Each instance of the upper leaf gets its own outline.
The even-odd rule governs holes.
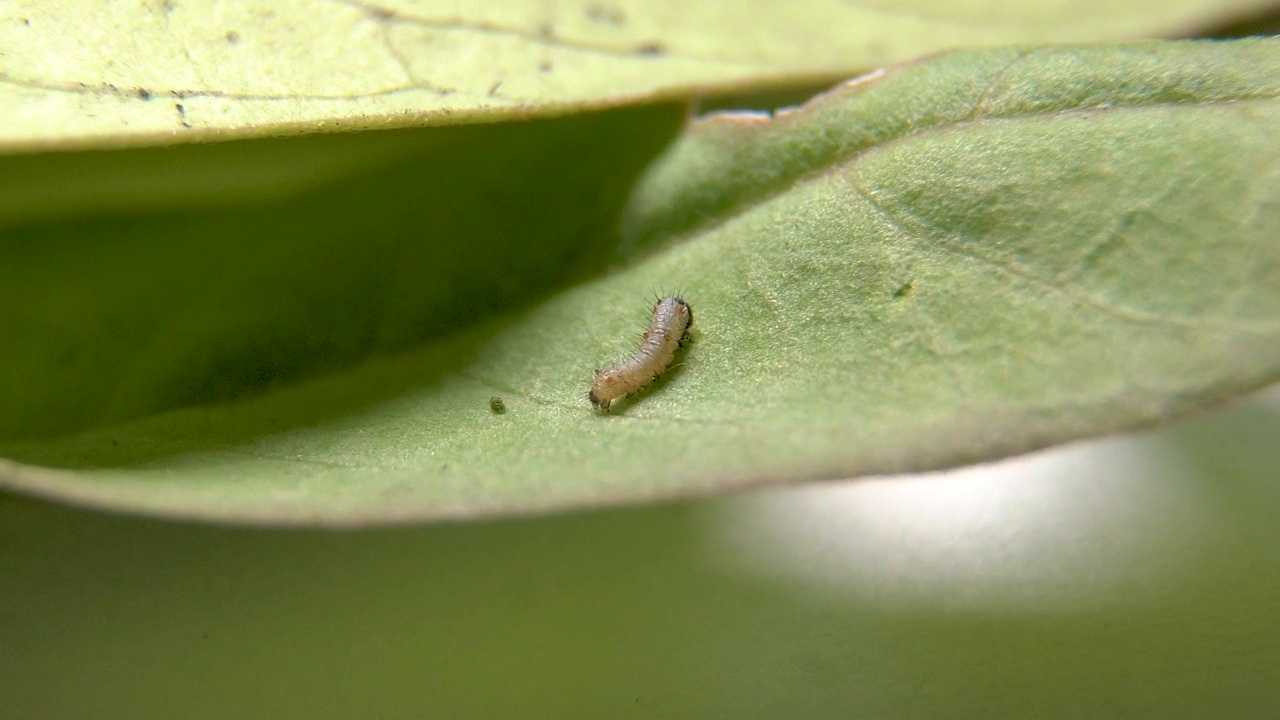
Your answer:
[[[688,2],[672,0],[549,3],[517,0],[470,3],[394,0],[281,0],[269,3],[221,0],[121,3],[80,0],[68,3],[0,3],[0,149],[166,143],[287,132],[467,122],[538,115],[786,81],[847,76],[861,70],[948,48],[1008,43],[1079,41],[1181,34],[1275,4],[1273,0],[1101,0],[1054,4],[920,0],[913,2]]]

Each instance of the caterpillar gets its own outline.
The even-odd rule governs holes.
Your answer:
[[[671,296],[659,300],[655,305],[649,327],[636,354],[627,360],[608,368],[596,370],[588,398],[595,407],[607,412],[611,402],[639,391],[655,380],[671,366],[676,352],[690,337],[689,332],[693,319],[692,309],[681,297]]]

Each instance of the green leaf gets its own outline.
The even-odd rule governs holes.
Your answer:
[[[75,364],[82,388],[49,421],[75,421],[85,432],[64,438],[18,437],[21,423],[8,422],[0,476],[8,488],[107,507],[240,522],[352,524],[482,516],[675,497],[761,484],[944,467],[1157,422],[1272,382],[1280,369],[1280,40],[1252,40],[960,52],[864,78],[779,117],[723,115],[697,122],[636,186],[626,217],[626,266],[558,293],[522,313],[466,324],[496,279],[512,274],[531,284],[546,273],[517,249],[543,246],[581,276],[612,264],[612,247],[566,203],[523,200],[526,216],[548,223],[494,238],[482,222],[515,204],[475,201],[458,248],[440,257],[386,254],[415,240],[405,235],[359,254],[347,231],[326,264],[303,262],[319,234],[356,206],[324,215],[349,192],[317,190],[280,219],[267,212],[241,247],[216,223],[199,223],[173,260],[148,264],[183,216],[30,226],[5,246],[6,334],[26,330],[19,348],[44,347],[26,370],[3,375],[6,396],[30,391],[27,410],[38,415],[64,382],[46,378]],[[679,367],[610,416],[593,411],[584,397],[593,369],[633,353],[652,291],[681,289],[694,308],[696,334]],[[101,424],[173,401],[202,401],[299,364],[298,377],[372,353],[362,365],[219,406],[194,405],[124,424]],[[559,197],[554,176],[584,159],[579,130],[562,136],[551,121],[540,126],[572,160],[524,161],[544,196]],[[646,126],[633,111],[588,119],[610,153],[630,145],[613,130]],[[372,182],[366,201],[406,182],[408,171],[352,180],[350,193]],[[429,211],[411,216],[428,244],[453,236]],[[416,334],[459,331],[417,350],[382,356]],[[554,240],[569,225],[605,247]],[[451,181],[462,162],[422,170]],[[96,353],[125,366],[94,372]],[[358,218],[388,218],[396,208],[380,205]],[[602,177],[584,170],[571,196]],[[438,191],[406,193],[403,208]],[[462,290],[477,272],[488,290]],[[492,395],[504,398],[505,414],[489,410]],[[81,238],[118,232],[116,244]],[[442,285],[421,297],[404,289]],[[353,328],[368,339],[347,347]]]
[[[654,0],[649,2],[493,0],[484,3],[278,0],[268,5],[202,0],[111,4],[82,0],[71,3],[0,3],[0,147],[96,147],[180,142],[308,131],[445,124],[541,116],[755,86],[844,77],[864,69],[954,47],[1136,38],[1186,33],[1275,6],[1274,0],[1098,0],[1052,5],[1034,3],[917,1],[754,3]]]

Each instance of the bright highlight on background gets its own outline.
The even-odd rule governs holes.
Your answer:
[[[1038,612],[1068,611],[1101,603],[1143,602],[1184,581],[1189,564],[1171,565],[1166,558],[1206,553],[1215,520],[1212,501],[1165,446],[1142,437],[1114,439],[1056,449],[988,465],[917,476],[846,481],[763,493],[721,505],[711,524],[712,551],[743,573],[799,584],[821,594],[893,603]]]

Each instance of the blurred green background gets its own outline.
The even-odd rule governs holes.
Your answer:
[[[851,718],[1272,718],[1280,714],[1280,395],[1274,392],[1156,434],[1094,442],[950,473],[816,485],[666,507],[586,513],[534,520],[342,533],[216,528],[96,514],[0,495],[0,716],[7,718]]]

